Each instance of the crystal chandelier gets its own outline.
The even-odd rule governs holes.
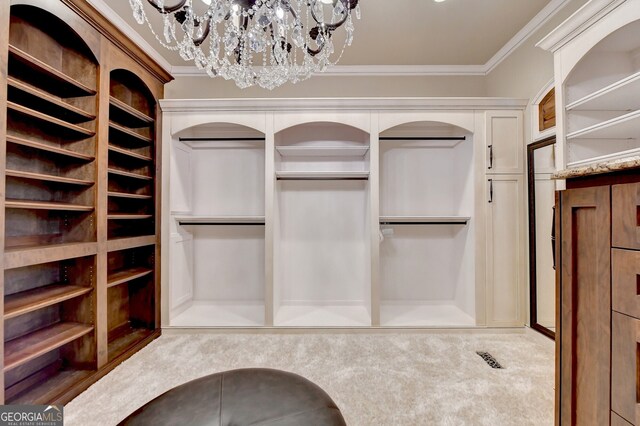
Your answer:
[[[196,66],[212,77],[218,76],[233,80],[241,88],[257,85],[270,90],[288,81],[296,82],[309,78],[313,72],[321,72],[338,62],[346,47],[352,45],[354,29],[352,11],[360,19],[358,0],[200,0],[203,4],[194,5],[192,0],[177,0],[177,4],[167,5],[164,0],[145,0],[163,16],[162,37],[155,31],[145,13],[142,0],[129,0],[135,20],[140,24],[146,23],[160,43],[168,49],[177,51],[184,60],[193,60]],[[333,41],[333,33],[344,24],[345,30],[344,40],[338,54]]]

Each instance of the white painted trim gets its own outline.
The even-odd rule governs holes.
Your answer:
[[[529,22],[490,59],[484,66],[485,70],[485,74],[489,74],[494,69],[539,29],[558,13],[563,8],[572,0],[552,0]]]
[[[548,51],[554,52],[573,39],[602,17],[628,0],[590,0],[562,23],[536,44],[536,46]]]
[[[113,24],[146,53],[168,73],[172,73],[172,65],[156,50],[133,28],[107,4],[105,0],[85,0],[108,20]]]
[[[486,76],[485,65],[373,65],[337,65],[328,68],[325,72],[314,74],[314,77],[334,77],[338,76],[345,77],[352,76],[356,77],[367,76],[469,76]],[[204,71],[199,69],[195,66],[172,66],[171,71],[174,77],[209,77]]]
[[[270,98],[191,99],[160,99],[160,105],[163,112],[180,113],[187,113],[191,115],[197,112],[246,111],[277,111],[290,110],[294,111],[309,110],[352,110],[357,109],[376,110],[466,110],[504,109],[524,110],[528,104],[528,99],[478,97],[451,97],[437,98],[286,98],[282,99]]]

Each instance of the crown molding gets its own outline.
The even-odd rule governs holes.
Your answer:
[[[311,110],[315,111],[324,110],[382,110],[386,111],[395,110],[478,110],[498,108],[503,109],[524,110],[528,104],[529,99],[477,97],[387,98],[374,97],[370,98],[250,98],[208,99],[160,99],[160,106],[163,112],[178,113],[216,112],[261,111],[290,111]]]
[[[121,31],[132,41],[140,47],[150,57],[168,73],[171,73],[172,67],[170,63],[155,49],[132,27],[107,4],[105,0],[85,0],[91,5],[116,27]]]
[[[619,6],[627,0],[591,0],[584,5],[562,23],[535,45],[547,51],[555,52],[601,18]]]
[[[565,6],[572,0],[552,0],[493,56],[485,64],[471,65],[337,65],[329,68],[323,73],[314,74],[314,76],[342,77],[355,76],[387,77],[428,76],[486,76]],[[108,6],[105,0],[86,0],[135,43],[141,48],[164,69],[175,77],[209,77],[206,73],[194,66],[173,66],[156,50],[133,28]],[[600,3],[604,2],[609,3],[613,1],[621,2],[625,0],[592,0]]]
[[[572,0],[552,0],[530,21],[495,54],[485,65],[485,73],[488,74],[492,71],[513,52],[532,36],[544,25]]]
[[[337,65],[330,67],[324,72],[314,74],[314,77],[347,77],[352,76],[357,77],[413,76],[482,76],[486,75],[485,69],[483,65],[419,65],[417,66],[409,65]],[[194,66],[173,66],[170,71],[174,77],[209,77],[206,73]]]

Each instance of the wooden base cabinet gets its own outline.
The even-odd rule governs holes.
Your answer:
[[[640,314],[640,251],[637,244],[640,225],[638,220],[640,184],[640,172],[627,172],[604,176],[568,180],[569,189],[559,194],[557,222],[560,226],[559,253],[559,298],[557,378],[557,410],[559,424],[567,425],[640,424]]]
[[[14,0],[0,4],[0,149],[5,159],[0,165],[0,175],[6,192],[0,201],[0,232],[4,241],[0,278],[3,346],[0,355],[3,369],[0,404],[36,404],[65,403],[159,334],[159,285],[158,178],[156,174],[156,106],[169,76],[83,0]]]

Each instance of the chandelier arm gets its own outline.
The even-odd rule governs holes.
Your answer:
[[[193,42],[195,46],[199,46],[206,40],[210,33],[211,27],[211,23],[212,19],[210,16],[206,21],[206,26],[203,31],[202,35],[196,39],[194,37]],[[200,25],[202,24],[200,21]]]
[[[349,10],[355,8],[357,5],[357,0],[353,0],[353,2],[346,0],[338,0],[342,2],[346,10],[341,20],[335,23],[325,23],[318,19],[312,6],[310,1],[307,2],[311,12],[311,15],[316,23],[325,27],[330,31],[335,30],[344,24],[347,20],[350,14]]]
[[[165,14],[169,14],[177,11],[183,7],[187,2],[187,0],[180,0],[179,3],[174,6],[167,6],[169,7],[163,6],[164,7],[159,6],[156,0],[147,0],[150,5],[152,6],[161,13]]]

